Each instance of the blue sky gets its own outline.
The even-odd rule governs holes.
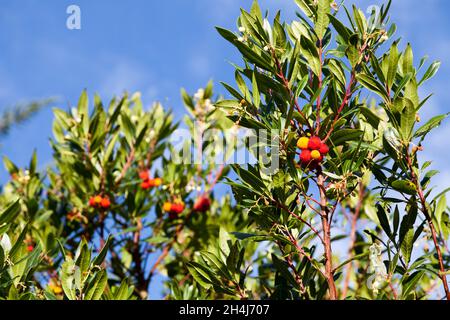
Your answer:
[[[106,100],[115,94],[120,94],[125,90],[132,92],[141,90],[146,106],[158,99],[166,106],[182,112],[179,90],[184,87],[193,92],[209,80],[233,82],[233,68],[227,61],[240,62],[238,54],[226,41],[220,38],[214,28],[217,24],[233,30],[240,6],[249,8],[251,0],[175,0],[159,1],[137,0],[122,1],[96,0],[2,0],[0,11],[0,110],[18,102],[41,98],[58,97],[57,105],[64,108],[76,103],[79,94],[85,88],[92,94],[97,92]],[[397,36],[403,37],[402,45],[411,42],[415,51],[416,60],[427,53],[431,60],[440,59],[443,64],[438,76],[423,88],[422,97],[434,91],[434,96],[424,108],[421,115],[423,119],[449,111],[450,91],[448,87],[450,76],[450,21],[447,16],[450,9],[450,2],[445,0],[394,0],[391,16],[398,26]],[[27,163],[33,149],[37,148],[41,166],[52,160],[48,140],[51,135],[52,112],[50,107],[25,124],[13,129],[8,137],[0,142],[0,153],[7,155],[20,165]],[[434,167],[443,173],[434,181],[440,191],[449,185],[450,177],[450,148],[446,147],[450,126],[446,124],[429,137],[422,157],[434,160]],[[274,12],[275,7],[282,9],[282,16],[289,22],[295,18],[295,5],[293,0],[261,0],[261,6]],[[80,6],[82,15],[82,30],[69,31],[66,27],[66,9],[71,3]],[[347,5],[353,2],[365,10],[368,6],[379,1],[346,1]],[[0,168],[0,182],[6,179],[5,169]],[[225,92],[216,84],[217,93]]]

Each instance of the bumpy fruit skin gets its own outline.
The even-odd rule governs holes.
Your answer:
[[[323,156],[327,155],[329,152],[329,148],[327,144],[323,143],[322,143],[320,148],[319,151]]]
[[[323,157],[322,157],[321,153],[317,150],[313,150],[311,153],[311,157],[312,159],[317,161],[321,161]]]
[[[166,212],[170,212],[172,209],[172,204],[169,202],[165,202],[163,206],[163,210]]]
[[[172,208],[171,211],[177,214],[181,214],[184,210],[185,206],[184,203],[180,202],[178,203],[176,203],[172,204]]]
[[[100,196],[95,196],[94,199],[94,204],[97,205],[101,205],[103,198]]]
[[[320,138],[318,137],[313,137],[309,140],[308,147],[309,149],[314,150],[319,150],[322,144],[322,142]]]
[[[149,180],[150,176],[149,177],[149,172],[147,171],[143,171],[139,173],[139,177],[140,179],[146,181],[144,180]]]
[[[209,197],[204,195],[203,195],[196,200],[194,204],[194,211],[203,213],[209,210],[211,206],[211,201]]]
[[[141,183],[141,187],[143,190],[147,190],[151,188],[151,185],[149,181],[147,180],[146,180]]]
[[[95,197],[91,197],[89,200],[89,205],[90,207],[94,207],[96,206]]]
[[[302,164],[307,164],[312,161],[311,155],[311,151],[307,150],[303,150],[300,155],[300,160]]]
[[[154,187],[158,187],[162,185],[162,179],[160,178],[155,178],[154,180],[153,178],[153,183]]]
[[[111,203],[109,199],[107,198],[103,198],[101,202],[101,207],[104,209],[108,209],[110,207]]]
[[[298,148],[303,150],[308,149],[308,147],[310,139],[306,137],[302,137],[298,140],[297,145]]]

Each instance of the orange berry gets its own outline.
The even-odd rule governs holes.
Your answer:
[[[165,202],[163,206],[163,210],[167,212],[170,212],[172,209],[172,204],[169,202]]]
[[[318,137],[313,137],[309,140],[308,147],[309,149],[314,150],[319,150],[322,144],[322,142],[320,138]]]
[[[144,180],[149,180],[150,176],[149,177],[149,172],[147,171],[143,171],[139,173],[139,175],[140,179],[146,181]]]
[[[162,185],[162,179],[160,178],[155,178],[154,180],[153,178],[153,183],[154,187],[158,187]]]
[[[310,139],[306,137],[301,137],[297,142],[297,146],[298,148],[303,150],[308,149],[309,141]]]
[[[101,205],[103,198],[100,196],[95,196],[93,201],[94,203],[94,205]]]
[[[109,199],[107,198],[103,198],[101,202],[101,207],[105,209],[108,209],[110,207],[111,203]]]

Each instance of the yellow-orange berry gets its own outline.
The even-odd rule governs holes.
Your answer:
[[[163,206],[163,210],[167,212],[170,212],[172,208],[172,204],[169,202],[165,202]]]
[[[297,145],[298,148],[303,150],[308,149],[309,142],[309,138],[305,137],[302,137],[298,140]]]
[[[100,196],[95,196],[94,198],[94,202],[96,205],[100,205],[102,202],[103,198]]]
[[[162,179],[160,178],[157,178],[153,179],[153,185],[156,187],[158,187],[162,185]]]
[[[311,153],[311,158],[315,160],[321,160],[322,156],[320,152],[317,150],[313,150]]]

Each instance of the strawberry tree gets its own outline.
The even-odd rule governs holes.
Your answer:
[[[368,17],[358,7],[347,8],[330,0],[296,1],[300,11],[297,19],[290,23],[282,23],[280,11],[273,17],[262,12],[256,0],[249,11],[241,10],[235,31],[218,28],[218,32],[242,54],[243,64],[235,69],[236,87],[224,83],[230,97],[217,102],[217,108],[224,110],[237,125],[257,131],[272,132],[271,139],[279,139],[279,168],[268,173],[265,163],[260,161],[253,165],[237,165],[233,167],[238,179],[229,182],[239,205],[246,211],[253,224],[253,232],[235,235],[244,242],[262,242],[270,248],[262,261],[271,269],[269,279],[262,277],[267,296],[306,299],[370,298],[403,299],[450,296],[447,283],[448,255],[446,245],[449,229],[445,192],[433,197],[429,188],[432,176],[438,171],[426,171],[432,162],[421,163],[418,156],[423,149],[426,136],[448,116],[440,115],[419,126],[419,113],[430,97],[420,98],[419,87],[436,73],[439,63],[432,63],[424,72],[425,58],[418,66],[414,63],[412,46],[394,38],[396,27],[389,22],[390,1]],[[264,136],[258,142],[264,145],[263,156],[273,147]],[[335,254],[335,248],[350,247],[344,255]]]
[[[422,97],[421,86],[438,72],[439,61],[426,66],[426,59],[414,59],[412,46],[394,38],[396,26],[389,23],[390,1],[367,16],[357,7],[348,8],[331,0],[295,0],[300,12],[292,23],[282,22],[281,13],[264,14],[256,0],[249,11],[241,10],[235,31],[218,28],[219,33],[242,54],[243,64],[234,64],[236,85],[223,83],[227,95],[215,98],[211,82],[194,94],[182,90],[181,97],[187,111],[182,123],[175,122],[173,113],[157,103],[145,108],[139,93],[114,99],[107,105],[96,95],[91,103],[85,91],[74,108],[54,110],[53,137],[50,141],[53,151],[52,163],[40,168],[35,151],[28,165],[21,169],[5,156],[4,164],[11,177],[0,193],[0,299],[96,300],[153,299],[160,297],[156,282],[162,282],[165,299],[450,299],[448,283],[450,221],[445,193],[433,190],[432,179],[438,172],[421,155],[429,133],[445,120],[449,114],[435,116],[423,124],[420,115],[430,96]],[[244,162],[237,155],[244,151]]]
[[[226,176],[228,169],[224,163],[216,167],[216,149],[203,142],[203,136],[211,130],[223,130],[232,125],[222,112],[213,108],[212,83],[192,97],[183,90],[183,99],[190,114],[185,120],[187,128],[177,133],[180,124],[174,122],[172,113],[157,103],[146,111],[138,94],[114,99],[106,107],[98,96],[94,97],[93,106],[89,105],[87,92],[83,92],[76,107],[69,110],[55,109],[54,136],[51,142],[54,152],[54,162],[44,171],[38,170],[36,152],[28,168],[20,169],[5,156],[5,165],[11,176],[11,181],[3,187],[2,203],[6,210],[0,215],[1,256],[1,298],[26,299],[71,299],[75,300],[156,298],[160,292],[149,293],[154,275],[162,273],[169,277],[163,279],[168,294],[175,288],[183,295],[196,293],[187,264],[196,253],[207,249],[220,235],[220,229],[231,231],[237,226],[245,228],[246,221],[233,206],[229,196],[215,198],[214,187]],[[202,159],[194,161],[176,145],[177,137],[192,137],[197,153]]]

